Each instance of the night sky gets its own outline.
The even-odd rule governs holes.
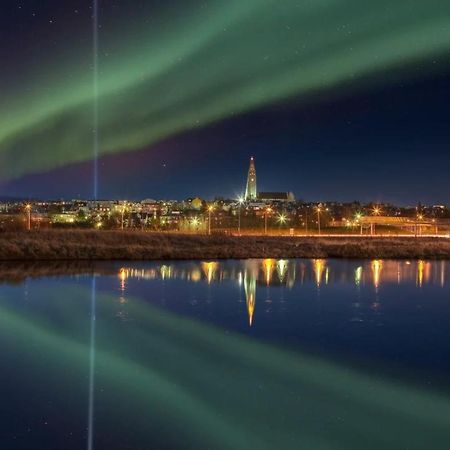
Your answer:
[[[211,1],[134,0],[98,1],[98,79],[94,90],[95,59],[93,21],[95,2],[67,0],[3,0],[0,20],[0,196],[55,198],[93,197],[94,187],[94,105],[98,104],[98,194],[100,198],[185,198],[192,195],[236,197],[243,193],[249,157],[255,156],[259,190],[293,191],[298,198],[310,201],[326,200],[450,204],[450,1],[384,0],[365,2],[358,0],[243,0]]]

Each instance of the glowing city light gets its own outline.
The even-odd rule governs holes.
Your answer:
[[[374,208],[372,210],[372,215],[377,216],[379,216],[381,213],[381,208],[378,206],[374,206]]]

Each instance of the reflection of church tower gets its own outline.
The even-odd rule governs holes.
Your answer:
[[[254,159],[255,158],[251,157],[247,180],[245,196],[246,201],[247,200],[252,200],[256,199],[257,195],[256,175],[256,171],[254,163]]]
[[[252,323],[255,306],[256,298],[256,278],[253,273],[248,274],[246,271],[244,278],[244,283],[246,299],[247,308],[249,317],[249,325],[252,326]]]

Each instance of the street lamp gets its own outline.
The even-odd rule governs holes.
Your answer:
[[[375,205],[372,210],[372,215],[375,216],[380,216],[381,212],[381,208],[377,205]],[[375,222],[372,222],[370,223],[371,235],[376,234],[376,228],[375,230],[376,224]]]
[[[25,208],[27,212],[27,230],[30,231],[31,229],[31,211],[32,207],[30,203],[26,204]]]
[[[318,234],[321,235],[321,229],[320,218],[320,214],[322,210],[322,206],[320,203],[316,208],[317,215],[318,229]]]
[[[363,232],[363,225],[361,221],[362,215],[361,213],[356,213],[355,217],[356,219],[357,224],[359,221],[360,225],[360,233],[362,236]]]
[[[308,206],[306,206],[305,211],[305,235],[308,235]]]
[[[244,203],[244,199],[241,195],[240,197],[238,197],[239,210],[238,219],[238,235],[242,234],[241,233],[241,212],[242,204]]]
[[[122,206],[121,215],[121,228],[123,231],[124,227],[124,216],[126,208],[126,202],[124,202]]]
[[[418,215],[417,213],[416,226],[416,237],[417,235],[417,231],[418,229],[418,233],[421,237],[422,233],[422,224],[417,222],[421,221],[419,222],[423,221],[424,217],[420,212]]]
[[[194,217],[191,221],[191,223],[195,231],[198,231],[199,219],[196,217]]]
[[[372,211],[372,215],[376,216],[380,216],[381,212],[381,210],[380,206],[377,205],[373,207]]]
[[[215,206],[212,205],[208,206],[208,235],[211,235],[211,214],[214,209],[214,207]]]
[[[277,222],[281,225],[286,223],[287,219],[285,214],[279,214],[277,218]]]
[[[272,212],[272,209],[269,207],[265,209],[265,215],[264,213],[265,221],[265,235],[267,235],[267,225],[268,213]]]

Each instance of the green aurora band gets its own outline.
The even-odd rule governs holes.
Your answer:
[[[107,448],[101,437],[119,438],[127,436],[127,448],[161,448],[268,449],[293,448],[306,450],[405,448],[421,450],[433,443],[433,448],[446,448],[450,437],[450,398],[445,394],[419,389],[390,380],[363,374],[351,369],[295,352],[291,352],[166,312],[136,298],[120,304],[114,296],[99,294],[97,304],[96,335],[96,447]],[[13,355],[15,366],[19,361],[27,370],[18,371],[14,381],[28,397],[27,411],[40,410],[32,404],[53,399],[53,408],[67,419],[79,424],[86,412],[89,344],[89,291],[65,283],[52,288],[33,285],[33,301],[20,306],[17,298],[0,298],[0,336],[4,345],[3,362]],[[56,293],[64,288],[64,300]],[[40,395],[33,395],[37,385]]]
[[[149,24],[138,18],[132,24],[101,18],[100,40],[99,85],[101,154],[130,151],[148,146],[176,134],[240,114],[271,103],[326,90],[347,91],[373,81],[382,82],[395,75],[412,76],[420,70],[431,71],[433,59],[441,57],[447,62],[450,48],[450,3],[440,0],[423,2],[407,0],[367,2],[356,0],[231,0],[211,2],[206,6],[196,8],[181,6],[157,17]],[[31,74],[25,85],[15,86],[0,107],[0,179],[7,180],[33,172],[45,171],[92,158],[92,48],[68,42],[67,56],[58,62],[44,60],[42,73]]]

